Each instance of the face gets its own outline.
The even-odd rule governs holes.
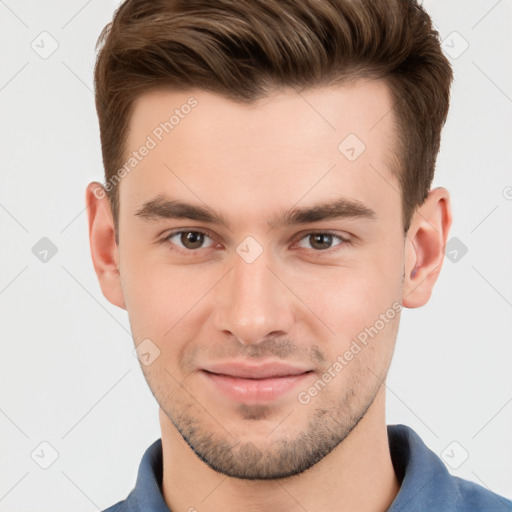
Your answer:
[[[148,354],[141,369],[170,426],[178,431],[197,455],[213,469],[234,477],[262,479],[289,476],[306,470],[332,451],[364,417],[381,387],[389,367],[399,323],[404,269],[404,240],[399,185],[392,169],[394,128],[391,97],[385,82],[361,81],[348,85],[312,90],[299,94],[292,90],[277,91],[251,105],[238,104],[205,91],[147,93],[135,102],[128,144],[130,154],[138,150],[137,162],[120,182],[119,239],[119,268],[122,291],[135,342]]]

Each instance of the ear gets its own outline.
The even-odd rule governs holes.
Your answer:
[[[449,194],[446,189],[439,187],[431,191],[422,205],[418,208],[413,216],[406,239],[405,254],[405,277],[403,290],[402,303],[405,307],[414,308],[425,305],[430,298],[435,283],[439,275],[444,258],[445,249],[448,233],[452,223],[452,214]]]
[[[119,271],[119,252],[115,237],[114,222],[109,199],[103,186],[97,182],[91,182],[86,189],[86,201],[88,214],[89,236],[91,254],[94,267],[103,294],[108,301],[121,308],[126,309]]]

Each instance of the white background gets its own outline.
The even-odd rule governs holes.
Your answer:
[[[91,264],[88,244],[84,192],[88,181],[102,180],[102,166],[92,81],[96,39],[118,3],[96,0],[38,1],[0,0],[0,126],[1,148],[0,227],[1,231],[0,276],[1,353],[0,358],[0,510],[14,512],[96,511],[124,498],[133,487],[140,458],[151,442],[160,437],[156,405],[133,355],[127,314],[108,303],[102,296]],[[388,382],[388,423],[404,423],[416,430],[430,448],[440,455],[448,445],[452,459],[462,460],[466,451],[470,456],[453,472],[512,499],[512,176],[511,169],[512,81],[510,62],[512,1],[432,1],[424,2],[450,52],[455,74],[450,115],[445,129],[435,184],[451,190],[455,219],[451,234],[466,245],[469,251],[455,263],[447,259],[430,303],[420,310],[405,310]],[[41,237],[48,237],[59,251],[44,264],[31,251]],[[59,457],[48,469],[42,469],[30,456],[34,450],[49,462],[53,451],[40,442],[49,442]],[[42,46],[41,36],[48,51],[53,39],[59,44],[55,52],[44,60],[31,47],[32,41]],[[38,35],[45,30],[51,37]]]

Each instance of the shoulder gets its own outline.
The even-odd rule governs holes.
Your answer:
[[[388,432],[391,456],[396,475],[401,485],[398,494],[393,502],[389,512],[421,512],[433,510],[437,512],[512,512],[512,501],[491,491],[479,484],[450,474],[442,459],[425,444],[414,430],[404,425],[388,425]]]
[[[122,500],[106,509],[105,509],[101,512],[128,512],[132,510],[132,509],[128,503],[127,500]]]
[[[457,509],[461,511],[477,511],[484,510],[487,512],[512,512],[512,501],[498,494],[491,491],[476,483],[452,475],[452,479],[458,490]]]

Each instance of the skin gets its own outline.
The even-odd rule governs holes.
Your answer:
[[[400,316],[399,312],[338,372],[332,372],[333,363],[350,348],[352,341],[395,305],[416,308],[428,302],[443,261],[444,249],[452,218],[448,191],[436,187],[414,214],[408,234],[404,236],[399,184],[393,168],[394,124],[390,91],[383,81],[360,81],[298,93],[289,89],[275,90],[253,105],[243,105],[205,91],[152,91],[135,101],[127,146],[130,152],[139,147],[156,126],[193,95],[199,104],[120,182],[119,245],[115,241],[112,211],[99,183],[88,184],[87,195],[92,260],[104,295],[113,304],[128,311],[135,345],[149,338],[161,352],[149,366],[140,365],[160,408],[163,454],[163,496],[172,511],[254,511],[383,511],[389,507],[400,488],[391,462],[385,419],[385,380],[393,354]],[[269,402],[244,404],[226,397],[205,379],[202,369],[206,364],[229,360],[248,362],[285,361],[311,371],[297,388]],[[267,223],[281,213],[297,207],[308,207],[341,198],[363,205],[374,212],[374,217],[344,217],[270,228]],[[135,213],[158,195],[213,209],[225,219],[228,226],[185,218],[145,218]],[[352,163],[337,148],[350,132],[363,141],[367,149]],[[251,264],[236,252],[241,242],[250,235],[263,251]],[[194,245],[171,233],[179,229],[207,231],[203,244]],[[331,368],[331,380],[306,403],[297,399]],[[337,236],[315,239],[310,233],[330,231]]]

